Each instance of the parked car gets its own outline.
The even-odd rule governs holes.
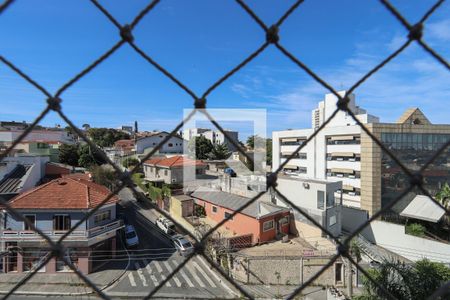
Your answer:
[[[139,239],[133,225],[126,225],[125,230],[125,237],[126,245],[128,248],[137,246],[139,243]]]
[[[171,236],[175,235],[176,234],[175,227],[174,223],[172,222],[168,219],[161,216],[156,221],[156,225],[165,233]]]
[[[177,235],[172,239],[175,247],[180,255],[186,256],[190,254],[194,251],[194,248],[190,241],[187,240],[187,239],[180,235]]]

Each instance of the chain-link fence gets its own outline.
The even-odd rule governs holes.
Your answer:
[[[19,142],[24,139],[43,118],[51,111],[55,112],[96,152],[113,167],[119,176],[120,184],[95,208],[88,213],[55,242],[16,210],[11,208],[7,201],[0,200],[0,202],[10,214],[22,221],[44,238],[51,249],[42,261],[39,266],[22,278],[3,298],[7,298],[28,281],[53,257],[60,259],[103,299],[110,298],[74,266],[64,254],[63,240],[67,237],[112,197],[125,187],[129,187],[137,198],[145,201],[144,196],[135,190],[131,177],[141,166],[144,161],[153,155],[196,113],[204,114],[246,158],[253,161],[239,144],[235,143],[207,111],[207,98],[216,88],[269,47],[275,47],[301,69],[338,98],[337,108],[327,120],[272,173],[267,176],[267,186],[274,189],[287,204],[332,238],[337,245],[337,252],[321,270],[295,289],[287,298],[292,299],[315,280],[340,257],[345,257],[374,284],[378,286],[384,298],[396,299],[385,287],[380,285],[362,268],[356,262],[349,252],[349,241],[391,207],[412,189],[417,188],[450,216],[449,211],[433,198],[424,186],[422,173],[450,144],[449,140],[424,164],[418,172],[412,172],[379,140],[368,130],[348,107],[350,94],[370,77],[382,68],[414,42],[420,46],[446,68],[450,70],[450,64],[423,40],[423,30],[425,22],[439,7],[445,1],[439,0],[430,8],[416,24],[410,24],[394,6],[386,0],[379,1],[409,32],[406,42],[372,69],[360,79],[342,96],[330,85],[320,77],[309,67],[285,48],[278,34],[279,29],[290,15],[302,5],[302,0],[296,1],[277,22],[269,26],[264,23],[252,9],[242,0],[236,0],[237,9],[242,9],[260,26],[265,37],[261,46],[207,89],[202,95],[198,95],[141,49],[133,36],[133,31],[139,23],[161,1],[155,0],[149,4],[128,24],[121,24],[96,0],[90,0],[118,30],[118,40],[115,45],[61,87],[53,94],[48,91],[35,80],[23,72],[21,68],[2,55],[0,61],[45,95],[47,103],[46,107],[31,124],[0,156],[0,160],[4,159]],[[277,188],[277,175],[290,160],[300,152],[335,116],[340,111],[347,112],[361,128],[390,158],[396,162],[408,177],[410,185],[395,200],[375,213],[355,230],[342,242],[315,220],[285,197]],[[64,112],[62,95],[75,83],[99,65],[126,43],[151,65],[162,73],[176,85],[192,97],[194,110],[183,120],[150,152],[129,172],[124,172],[108,158],[106,154],[76,126]],[[254,298],[247,291],[231,278],[206,254],[204,245],[208,237],[228,220],[225,219],[212,228],[200,239],[192,235],[186,229],[182,230],[195,240],[195,252],[189,256],[162,281],[159,285],[149,292],[145,299],[151,298],[196,254],[201,255],[244,296],[250,299]],[[448,294],[449,283],[434,292],[430,297],[434,299]],[[261,192],[250,201],[235,211],[230,217],[234,216],[262,196],[265,192]],[[14,5],[14,0],[5,0],[0,7],[0,14],[5,13],[9,6]],[[180,228],[184,228],[162,209],[154,207],[160,213],[173,221]]]

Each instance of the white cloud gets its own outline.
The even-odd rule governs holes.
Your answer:
[[[428,30],[428,36],[435,39],[446,42],[450,42],[450,19],[440,21],[426,24],[425,29],[427,32]]]
[[[420,107],[433,123],[448,123],[448,115],[450,115],[450,73],[417,45],[412,44],[406,50],[359,86],[355,91],[357,103],[367,109],[369,113],[379,116],[382,122],[394,122],[408,107]],[[281,91],[273,89],[264,81],[261,87],[255,88],[247,85],[245,90],[247,99],[263,99],[264,101],[249,101],[245,104],[257,107],[264,107],[268,109],[269,122],[268,126],[269,130],[278,130],[286,128],[304,128],[310,126],[311,111],[328,91],[309,77],[307,80],[300,81]],[[363,76],[391,53],[393,49],[397,49],[404,39],[397,35],[390,40],[370,47],[356,48],[356,52],[344,62],[341,66],[335,67],[322,68],[314,71],[319,74],[324,74],[324,79],[337,90],[348,89]],[[283,80],[279,79],[280,84],[287,85]],[[260,73],[260,79],[266,77]],[[442,32],[441,37],[447,38]]]

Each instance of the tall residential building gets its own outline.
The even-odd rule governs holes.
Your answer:
[[[343,205],[356,207],[366,210],[372,215],[405,189],[408,181],[401,170],[357,124],[347,112],[339,111],[326,127],[300,151],[298,155],[285,166],[283,171],[285,175],[319,179],[338,180],[343,182],[342,193]],[[396,123],[380,123],[378,118],[369,114],[355,104],[355,95],[350,95],[349,108],[366,127],[389,148],[412,170],[418,170],[432,154],[438,148],[450,139],[450,125],[433,125],[418,108],[408,109]],[[336,104],[338,100],[333,94],[326,94],[324,101],[319,102],[318,108],[312,111],[312,129],[289,130],[273,132],[273,168],[275,169],[319,128],[337,108]],[[437,192],[444,182],[450,182],[450,149],[439,157],[437,162],[429,166],[425,172],[425,180],[427,187],[431,193]],[[339,95],[344,95],[346,91],[341,91]]]
[[[221,144],[223,143],[227,145],[229,151],[236,151],[236,147],[232,143],[222,132],[218,130],[214,130],[203,128],[189,128],[182,131],[179,133],[182,135],[183,139],[188,141],[195,137],[202,136],[209,140],[214,144]],[[225,130],[228,136],[237,144],[239,143],[238,135],[238,131]]]

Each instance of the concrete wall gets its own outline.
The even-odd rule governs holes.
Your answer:
[[[326,199],[334,199],[336,201],[334,192],[342,187],[341,182],[330,182],[314,180],[300,179],[295,179],[279,177],[277,181],[277,189],[289,200],[295,205],[305,211],[308,215],[312,217],[323,226],[327,228],[334,236],[339,236],[341,232],[341,218],[339,205],[328,206],[325,210],[326,204]],[[324,203],[324,209],[319,209],[317,197],[318,191],[323,191],[325,196]],[[305,216],[295,210],[294,211],[294,215],[296,220],[304,222],[308,224],[312,224]],[[288,206],[281,197],[276,196],[278,205]],[[303,184],[309,184],[307,189]],[[337,222],[332,224],[330,220]]]
[[[296,285],[300,285],[308,280],[322,269],[325,264],[329,262],[329,257],[268,257],[264,256],[258,257],[246,257],[237,255],[232,258],[232,266],[231,271],[232,277],[244,283],[259,284],[279,284],[283,285],[287,284]],[[343,264],[339,258],[335,263],[323,272],[312,284],[315,285],[332,285],[341,286],[345,285],[346,273],[346,269],[344,265],[342,268],[342,277],[343,281],[339,282],[335,281],[335,268],[336,264]],[[356,283],[355,276],[353,282]]]
[[[423,258],[428,258],[429,260],[447,263],[450,263],[450,244],[435,241],[410,235],[405,233],[405,226],[381,221],[373,221],[368,228],[362,231],[362,235],[372,242],[393,252],[403,256],[413,261],[419,260]]]
[[[344,230],[349,232],[353,231],[364,222],[368,220],[368,215],[367,211],[356,208],[344,206],[341,206],[342,228]]]

